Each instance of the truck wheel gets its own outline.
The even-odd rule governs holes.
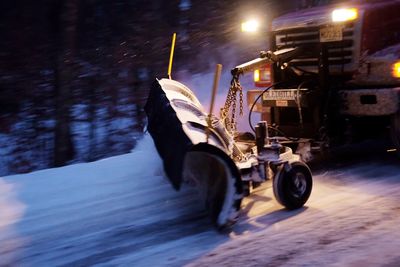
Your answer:
[[[398,112],[392,115],[391,122],[391,135],[392,141],[395,146],[396,150],[397,148],[397,153],[400,157],[400,111],[398,111]]]
[[[283,165],[278,168],[275,176],[273,182],[273,189],[275,197],[279,203],[285,207],[290,210],[297,209],[301,207],[305,204],[309,197],[311,193],[312,189],[312,175],[310,170],[307,165],[301,162],[295,162],[290,164],[291,168],[288,172]]]
[[[192,182],[196,186],[200,196],[200,200],[204,203],[212,222],[217,228],[221,230],[229,227],[237,221],[243,195],[243,188],[240,173],[232,159],[223,151],[215,147],[205,143],[201,143],[192,147],[190,151],[186,153],[184,161],[183,174],[184,179]]]

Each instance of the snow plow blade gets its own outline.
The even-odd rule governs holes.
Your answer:
[[[233,223],[237,217],[242,197],[242,184],[239,171],[234,162],[228,155],[228,149],[233,141],[222,125],[215,121],[211,130],[208,143],[206,143],[207,116],[198,100],[191,90],[179,82],[168,79],[160,79],[153,83],[145,108],[148,119],[148,130],[154,141],[157,150],[163,161],[165,171],[170,181],[176,190],[179,190],[183,182],[194,184],[197,188],[214,224],[218,227],[223,227]]]

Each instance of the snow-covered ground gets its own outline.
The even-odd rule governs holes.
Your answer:
[[[146,134],[132,153],[85,164],[81,164],[0,178],[0,266],[181,266],[185,265],[194,266],[400,266],[400,164],[390,156],[370,158],[350,164],[326,167],[316,172],[313,192],[306,208],[289,212],[285,210],[274,200],[271,186],[268,182],[244,201],[241,218],[230,233],[219,233],[214,230],[197,199],[196,191],[188,188],[176,193],[164,177],[162,165],[150,137]]]

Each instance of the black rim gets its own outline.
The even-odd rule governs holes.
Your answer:
[[[303,197],[307,190],[307,181],[306,177],[304,173],[300,171],[296,171],[291,177],[290,185],[289,190],[291,194],[295,197],[299,199]]]

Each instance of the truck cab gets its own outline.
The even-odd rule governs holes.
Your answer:
[[[280,132],[291,138],[307,138],[317,141],[322,146],[344,143],[382,134],[389,125],[394,144],[400,152],[400,117],[399,113],[400,71],[400,0],[367,0],[363,1],[302,1],[313,6],[283,15],[273,20],[270,35],[270,49],[274,51],[290,48],[296,48],[300,51],[290,61],[283,64],[274,62],[254,71],[255,86],[260,88],[273,85],[273,89],[263,94],[262,101],[256,110]],[[248,100],[253,100],[262,89],[248,91]]]

